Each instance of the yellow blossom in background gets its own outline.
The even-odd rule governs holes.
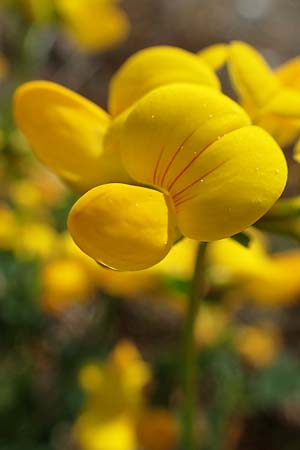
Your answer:
[[[280,334],[271,324],[264,324],[266,325],[254,326],[246,325],[238,327],[235,332],[234,341],[234,345],[236,349],[241,355],[247,363],[255,367],[259,368],[267,366],[273,363],[278,356],[282,346]]]
[[[121,341],[116,347],[108,359],[103,364],[90,364],[82,368],[79,375],[80,383],[87,395],[85,407],[82,413],[75,423],[74,430],[74,435],[80,449],[85,450],[132,450],[137,446],[136,429],[137,417],[142,412],[144,402],[142,391],[145,386],[150,380],[150,372],[148,367],[133,344],[128,341]]]
[[[268,254],[265,244],[260,234],[256,232],[252,237],[251,243],[249,249],[230,239],[227,239],[216,242],[212,244],[209,250],[210,268],[210,273],[213,282],[228,284],[235,287],[237,295],[242,294],[248,299],[252,299],[260,304],[273,306],[291,303],[296,301],[300,295],[300,279],[298,275],[300,268],[300,252],[296,250]]]
[[[91,190],[79,199],[70,212],[68,224],[72,237],[79,247],[94,259],[109,267],[120,270],[141,270],[156,264],[164,258],[180,235],[197,240],[208,241],[222,238],[237,233],[256,221],[268,210],[281,194],[286,182],[286,162],[280,149],[272,138],[261,128],[251,126],[248,116],[235,102],[211,88],[189,84],[174,84],[158,88],[147,94],[132,107],[122,127],[122,139],[121,152],[124,165],[130,176],[142,186],[136,186],[118,183],[102,185]]]
[[[242,42],[233,42],[228,49],[228,67],[231,78],[240,98],[241,103],[250,115],[254,123],[263,127],[273,135],[280,145],[285,146],[294,142],[300,132],[300,65],[298,57],[290,61],[273,72],[261,55],[253,48],[247,44]]]
[[[15,242],[14,249],[18,257],[25,259],[30,258],[46,259],[52,257],[57,251],[58,237],[56,232],[51,225],[46,223],[30,222],[31,221],[23,223],[19,228]]]
[[[118,0],[14,0],[11,5],[20,9],[25,15],[28,21],[41,25],[52,23],[57,23],[58,25],[78,48],[86,52],[96,52],[108,50],[122,43],[128,37],[130,26],[128,18],[126,14],[119,5]]]
[[[76,304],[84,303],[89,300],[93,290],[93,285],[84,267],[76,260],[68,258],[58,258],[45,264],[41,273],[42,295],[42,304],[44,309],[50,312],[59,313]]]
[[[195,327],[195,339],[197,344],[199,348],[216,345],[226,330],[229,323],[229,313],[225,309],[220,306],[201,305],[200,310],[197,317]]]
[[[83,51],[94,52],[106,50],[116,46],[123,42],[127,38],[129,31],[129,22],[127,16],[119,6],[118,0],[54,0],[57,11],[62,21],[66,32]]]

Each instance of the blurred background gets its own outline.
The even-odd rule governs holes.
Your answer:
[[[191,279],[195,245],[189,241],[178,244],[167,260],[152,269],[136,274],[111,272],[98,266],[76,248],[66,230],[67,213],[77,196],[35,159],[25,139],[15,127],[12,115],[12,94],[17,86],[27,80],[46,79],[65,85],[106,109],[109,82],[113,74],[131,54],[145,47],[156,45],[173,45],[195,52],[214,43],[242,40],[254,45],[274,68],[299,53],[300,2],[296,0],[125,0],[121,2],[101,0],[101,11],[93,8],[97,1],[82,1],[78,9],[69,8],[73,0],[0,0],[0,334],[0,450],[177,450],[179,445],[180,423],[180,347],[185,305]],[[202,450],[298,450],[300,446],[300,250],[297,242],[254,232],[249,250],[228,239],[212,246],[208,258],[208,274],[207,299],[201,308],[196,333],[199,358],[197,431]],[[286,149],[290,167],[288,193],[297,194],[299,190],[299,166],[290,157],[291,149]],[[225,92],[232,93],[226,71],[222,69],[221,76]]]

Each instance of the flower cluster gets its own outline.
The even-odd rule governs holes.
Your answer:
[[[16,91],[14,107],[17,124],[28,139],[36,155],[70,185],[83,194],[70,211],[68,225],[73,239],[82,250],[101,264],[117,270],[141,270],[156,264],[168,254],[174,243],[183,237],[201,241],[210,241],[232,236],[253,224],[267,212],[280,196],[285,186],[287,175],[285,158],[278,144],[261,126],[253,125],[250,117],[242,107],[220,92],[220,83],[211,67],[217,67],[225,60],[229,60],[227,47],[215,50],[216,57],[210,55],[209,48],[203,57],[172,47],[155,47],[140,51],[125,62],[113,77],[109,90],[109,114],[89,101],[61,86],[43,81],[26,83]]]

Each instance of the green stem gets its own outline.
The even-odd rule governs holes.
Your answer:
[[[199,243],[195,265],[194,274],[191,286],[188,304],[184,329],[183,354],[182,376],[183,394],[183,403],[182,408],[183,412],[182,449],[187,450],[196,450],[195,425],[196,400],[197,394],[196,390],[197,372],[197,352],[194,337],[194,329],[201,298],[204,296],[205,276],[205,258],[207,243]]]

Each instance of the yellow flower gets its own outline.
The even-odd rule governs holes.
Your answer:
[[[113,183],[94,188],[79,199],[70,212],[68,223],[70,232],[77,245],[91,257],[109,267],[120,270],[141,270],[156,264],[164,258],[180,235],[202,241],[221,239],[239,232],[258,220],[272,205],[280,195],[285,185],[287,175],[286,162],[280,149],[273,139],[262,129],[251,125],[247,114],[233,101],[211,88],[189,84],[173,84],[158,88],[147,94],[132,107],[123,124],[121,152],[125,168],[129,174],[140,186]]]
[[[135,421],[130,417],[126,415],[119,415],[115,418],[106,421],[100,420],[94,412],[84,412],[79,418],[76,424],[75,433],[75,438],[81,450],[133,450],[136,448]]]
[[[90,364],[82,368],[79,376],[81,385],[87,394],[86,404],[84,410],[76,422],[74,429],[75,438],[82,450],[133,450],[137,446],[135,426],[137,418],[143,407],[143,389],[150,379],[150,372],[148,366],[143,361],[134,345],[127,341],[122,341],[117,346],[107,361],[101,365],[95,364]]]
[[[240,326],[236,331],[234,338],[234,344],[237,351],[238,351],[248,364],[258,368],[264,367],[269,365],[275,361],[281,349],[281,339],[277,330],[270,326],[266,325],[265,326],[259,325],[261,326]]]
[[[231,239],[226,239],[213,243],[209,249],[210,269],[212,280],[223,280],[225,284],[231,284],[236,287],[236,292],[241,293],[248,298],[252,299],[261,304],[274,306],[294,302],[300,294],[300,280],[298,275],[300,268],[300,253],[297,251],[291,251],[281,252],[269,255],[267,252],[266,246],[260,234],[256,232],[252,237],[251,243],[249,248],[244,247]]]
[[[291,144],[300,133],[300,63],[298,58],[290,61],[273,72],[261,55],[255,49],[244,43],[240,42],[234,42],[229,46],[228,53],[228,65],[230,76],[239,96],[243,107],[247,110],[255,124],[262,126],[273,135],[280,145],[285,146]]]
[[[63,23],[66,31],[79,47],[86,51],[92,52],[106,50],[119,44],[126,39],[129,31],[129,22],[127,16],[118,5],[118,0],[54,0],[54,3]]]
[[[81,303],[87,301],[92,291],[92,284],[87,272],[83,266],[77,260],[69,258],[58,258],[45,264],[42,270],[41,276],[42,282],[42,302],[45,309],[51,312],[58,313],[65,310],[76,303]]]
[[[201,347],[211,346],[217,343],[220,338],[225,331],[229,321],[228,315],[224,309],[220,306],[216,306],[202,305],[199,313],[197,317],[195,328],[195,338],[198,346]]]
[[[21,224],[18,234],[16,237],[14,249],[18,257],[23,258],[37,258],[46,259],[52,257],[55,253],[57,249],[58,238],[56,232],[49,224],[34,222],[26,222]]]
[[[27,17],[28,20],[39,24],[43,24],[58,21],[58,23],[74,43],[81,49],[87,52],[96,52],[106,50],[116,46],[121,43],[127,38],[129,31],[129,22],[127,16],[119,6],[117,0],[15,0],[15,6],[20,6]]]

